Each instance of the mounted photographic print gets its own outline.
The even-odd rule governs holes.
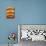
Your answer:
[[[20,40],[31,40],[31,41],[46,41],[46,25],[26,25],[26,24],[25,25],[20,25],[18,26],[18,31],[20,31]],[[20,30],[19,29],[20,28]],[[19,32],[18,33],[19,33]]]

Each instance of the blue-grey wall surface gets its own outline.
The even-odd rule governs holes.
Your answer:
[[[16,32],[17,35],[18,30],[17,29],[17,25],[20,24],[46,24],[46,0],[0,0],[0,44],[7,44],[8,42],[8,38],[7,38],[9,33],[12,32]],[[7,19],[6,16],[6,8],[10,6],[13,6],[15,9],[15,16],[17,16],[13,19]],[[16,41],[17,43],[17,38]]]

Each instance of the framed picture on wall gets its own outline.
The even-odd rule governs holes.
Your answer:
[[[31,25],[31,24],[20,24],[20,25],[18,25],[18,33],[19,35],[18,36],[20,40],[19,41],[21,41],[21,40],[31,40],[31,41],[46,41],[46,25],[37,25],[35,24],[35,25]],[[19,37],[20,36],[20,37]]]

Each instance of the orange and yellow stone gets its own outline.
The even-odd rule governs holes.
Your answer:
[[[8,18],[14,18],[15,16],[15,8],[11,7],[8,7],[6,10],[7,19]]]

